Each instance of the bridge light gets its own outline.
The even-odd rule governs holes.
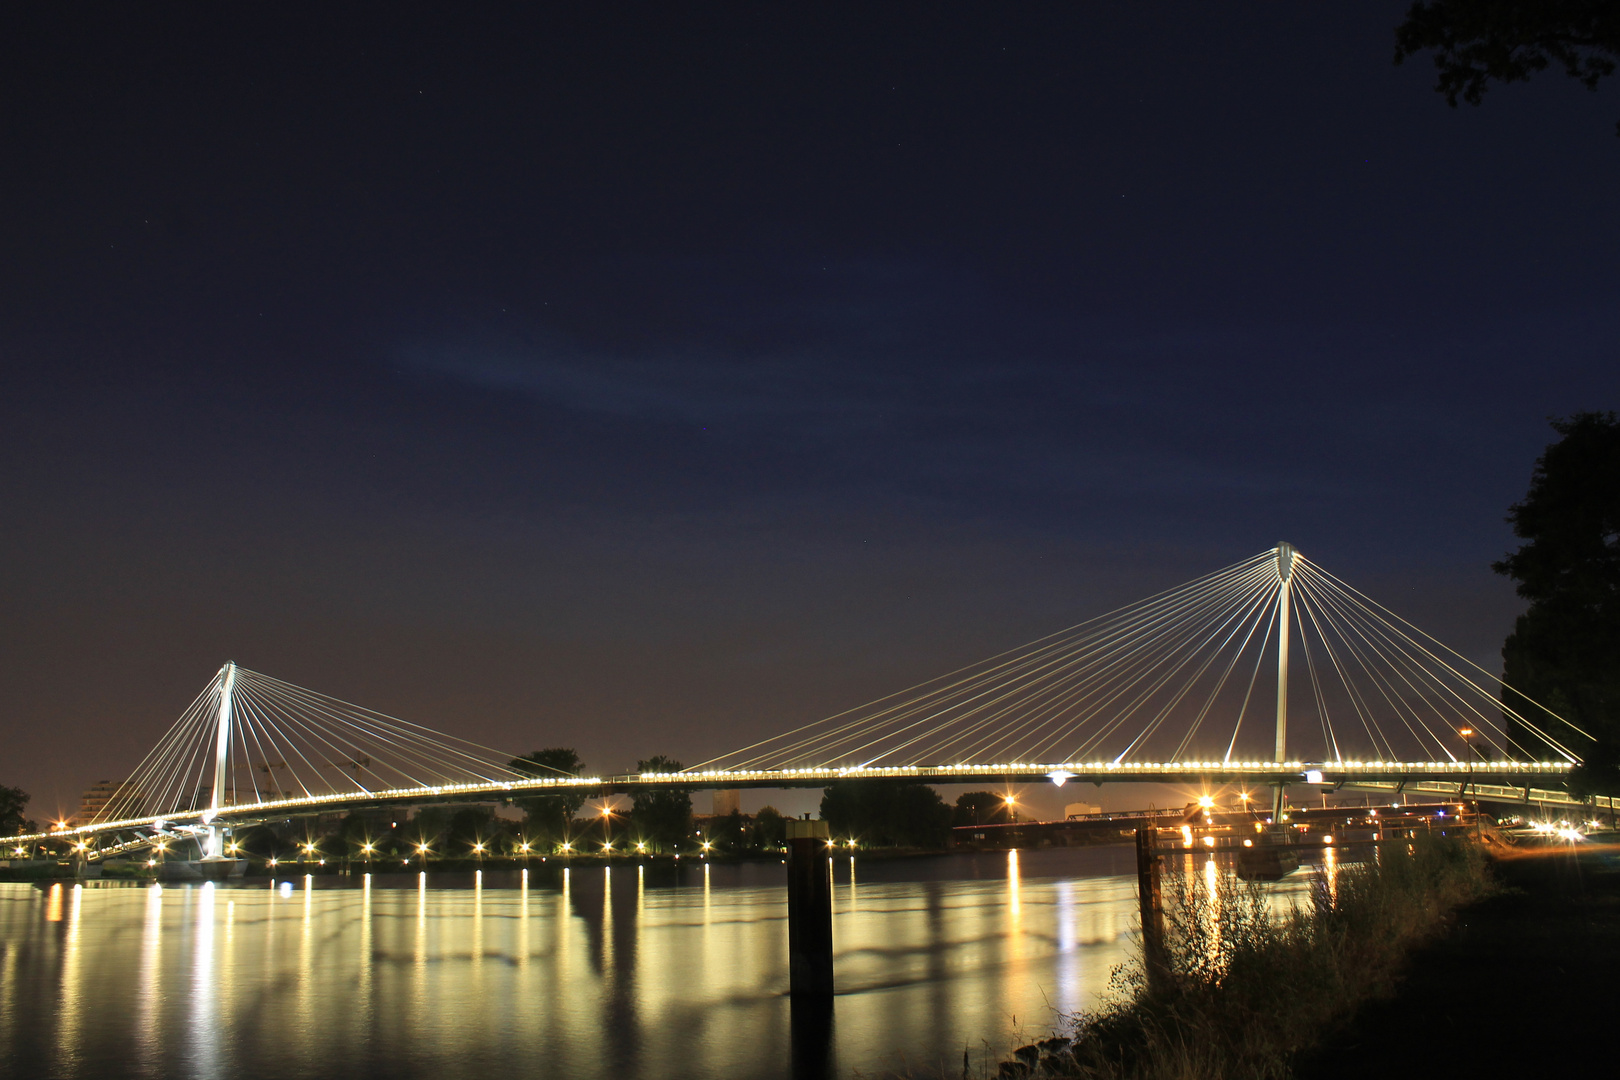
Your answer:
[[[603,842],[602,848],[604,852],[609,852],[613,850],[612,842]]]
[[[1201,808],[1208,809],[1214,807],[1214,799],[1208,795],[1199,796],[1198,804]]]
[[[636,842],[636,850],[639,852],[645,852],[646,846],[644,842]]]
[[[570,852],[574,849],[570,842],[564,842],[561,846],[561,850],[565,852]]]
[[[528,842],[524,842],[519,845],[519,851],[526,853],[530,852],[531,844]]]

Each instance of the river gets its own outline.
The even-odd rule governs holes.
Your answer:
[[[897,860],[837,857],[834,866],[835,1001],[830,1017],[802,1008],[796,1018],[787,994],[785,867],[778,864],[536,865],[528,871],[300,877],[240,885],[0,884],[0,1076],[98,1078],[488,1078],[507,1075],[629,1080],[883,1074],[960,1075],[964,1049],[979,1069],[1027,1036],[1044,1036],[1061,1015],[1091,1007],[1131,948],[1136,899],[1131,847],[964,854]]]

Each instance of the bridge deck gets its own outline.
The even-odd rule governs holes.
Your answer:
[[[13,843],[53,840],[77,841],[120,830],[247,823],[375,806],[488,801],[555,793],[630,794],[650,788],[709,789],[823,787],[843,779],[937,784],[1076,783],[1147,783],[1266,788],[1281,784],[1344,787],[1459,795],[1465,787],[1476,797],[1498,802],[1584,805],[1561,787],[1573,765],[1565,762],[1493,762],[1470,767],[1462,762],[1183,762],[1014,763],[884,767],[714,771],[501,781],[346,792],[223,806],[214,814],[192,811],[98,823],[8,838]]]

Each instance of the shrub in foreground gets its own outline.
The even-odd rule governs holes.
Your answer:
[[[1112,999],[1096,1012],[1076,1017],[1070,1033],[1022,1049],[1000,1068],[1003,1076],[1063,1076],[1139,1080],[1289,1076],[1292,1062],[1331,1029],[1349,1019],[1360,1003],[1389,989],[1409,949],[1436,931],[1455,908],[1485,896],[1492,887],[1479,846],[1461,838],[1427,838],[1383,847],[1375,859],[1313,875],[1310,906],[1274,915],[1262,886],[1237,880],[1234,875],[1170,874],[1166,875],[1165,942],[1156,956],[1145,950],[1114,973]]]

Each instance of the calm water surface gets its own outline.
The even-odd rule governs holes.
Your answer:
[[[1128,847],[835,862],[836,1000],[830,1018],[792,1009],[787,990],[785,867],[776,864],[535,868],[527,872],[296,878],[271,885],[0,884],[0,1074],[9,1077],[478,1077],[509,1075],[603,1078],[767,1077],[832,1071],[841,1076],[901,1071],[960,1073],[963,1049],[1004,1051],[1018,1028],[1043,1035],[1059,1014],[1090,1008],[1129,949],[1135,908],[1134,852]]]

